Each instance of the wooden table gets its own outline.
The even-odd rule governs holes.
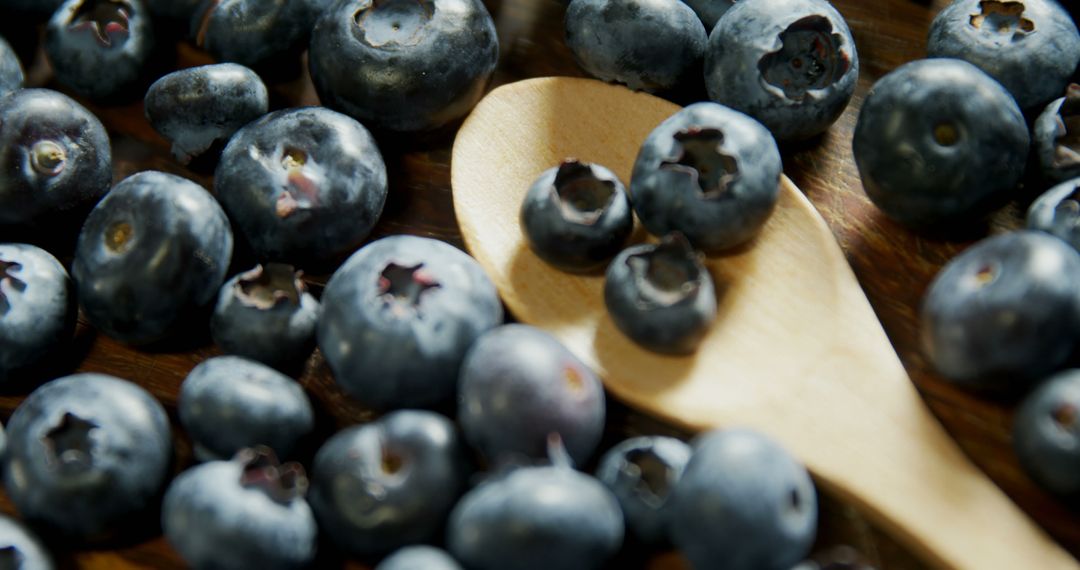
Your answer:
[[[1016,201],[994,216],[988,225],[951,236],[920,236],[884,218],[865,197],[851,155],[850,142],[860,103],[873,82],[902,63],[925,56],[925,36],[932,17],[947,2],[906,0],[835,0],[853,31],[861,62],[861,76],[854,99],[840,120],[824,135],[808,142],[783,147],[785,170],[827,219],[912,379],[935,414],[973,460],[1027,512],[1071,552],[1080,557],[1080,514],[1071,512],[1039,489],[1021,472],[1009,445],[1013,403],[982,400],[948,385],[931,371],[919,348],[917,307],[928,283],[944,263],[979,237],[1016,227],[1039,187],[1022,188]],[[453,210],[449,184],[452,131],[430,136],[380,140],[390,177],[390,199],[372,238],[399,233],[426,235],[462,245]],[[582,74],[562,40],[564,3],[558,0],[487,0],[499,31],[501,58],[493,86],[528,77]],[[194,365],[219,352],[203,334],[171,352],[140,353],[80,325],[71,368],[110,373],[135,381],[159,397],[174,419],[178,385]],[[88,105],[103,120],[113,137],[116,180],[141,170],[156,169],[181,174],[212,188],[211,173],[182,168],[171,159],[167,144],[144,121],[141,103],[112,107]],[[876,529],[851,507],[824,495],[818,551],[840,544],[855,545],[865,561],[887,569],[924,568],[906,549]],[[63,564],[83,568],[183,567],[182,561],[156,532],[151,539],[137,538],[96,550],[71,551],[58,544]],[[372,415],[347,399],[335,386],[319,354],[313,356],[300,380],[313,396],[323,418],[322,433],[369,419]],[[630,434],[678,432],[613,402],[607,444]],[[271,85],[274,108],[318,103],[309,82],[305,78]],[[672,569],[684,567],[676,554],[632,551],[610,567]],[[209,63],[209,58],[186,43],[178,44],[179,67]],[[30,73],[30,85],[57,88],[40,54]],[[6,421],[27,390],[0,395],[0,418]],[[177,471],[191,464],[189,440],[177,429]],[[328,548],[318,567],[365,567],[355,562],[343,562]],[[317,293],[326,276],[310,277]],[[240,258],[233,269],[254,263]],[[0,504],[7,513],[13,510],[5,498]],[[70,249],[58,253],[70,259]]]

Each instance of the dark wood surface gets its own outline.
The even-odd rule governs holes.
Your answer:
[[[917,339],[917,308],[926,286],[943,263],[981,236],[1017,227],[1028,202],[1040,188],[1031,185],[1017,190],[1017,198],[983,227],[950,236],[921,236],[887,220],[865,199],[849,146],[859,106],[871,83],[898,65],[925,56],[925,37],[931,18],[945,3],[908,0],[837,0],[835,4],[851,26],[858,49],[862,73],[854,100],[839,121],[821,138],[783,148],[785,171],[824,215],[846,254],[906,368],[931,409],[968,454],[1017,503],[1074,555],[1080,555],[1080,516],[1036,488],[1021,471],[1009,446],[1013,402],[984,400],[949,386],[933,373],[920,352]],[[424,235],[462,245],[453,212],[449,182],[452,129],[429,137],[379,138],[390,175],[390,199],[373,237],[401,233]],[[562,39],[564,4],[558,0],[488,0],[500,34],[501,60],[493,85],[536,76],[581,75]],[[126,347],[81,325],[69,369],[106,372],[135,381],[159,397],[174,417],[179,383],[198,362],[218,353],[203,333],[170,349],[145,352]],[[178,173],[212,188],[210,173],[180,167],[170,157],[167,143],[148,126],[139,103],[108,107],[87,104],[106,124],[113,139],[116,180],[140,170],[155,169]],[[818,553],[842,544],[855,545],[864,560],[888,569],[924,567],[905,548],[877,530],[853,508],[824,495]],[[92,568],[183,567],[182,561],[153,528],[145,536],[94,549],[55,545],[64,566]],[[370,419],[372,415],[337,390],[323,361],[316,352],[299,379],[314,397],[322,419],[320,435],[324,437],[335,429]],[[607,443],[630,434],[676,431],[613,402]],[[270,84],[275,108],[318,103],[309,82],[303,78]],[[672,569],[684,567],[676,555],[632,548],[611,567]],[[177,46],[178,68],[210,62],[208,57],[182,41]],[[40,54],[30,73],[30,85],[58,88]],[[191,464],[190,445],[184,434],[176,429],[177,472]],[[29,388],[0,396],[0,416],[5,422]],[[319,567],[360,566],[355,562],[343,562],[327,547]],[[309,277],[317,293],[326,275]],[[241,255],[233,270],[251,262]],[[6,498],[0,504],[5,512],[13,512]]]

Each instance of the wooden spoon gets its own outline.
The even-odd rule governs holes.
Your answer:
[[[808,465],[820,484],[863,509],[889,532],[936,566],[977,569],[1078,568],[1077,561],[1064,552],[963,455],[960,449],[928,411],[908,377],[826,223],[799,190],[784,177],[778,207],[752,245],[708,261],[719,288],[719,316],[697,353],[689,357],[662,357],[637,347],[617,330],[603,308],[603,276],[574,276],[548,266],[530,252],[519,227],[518,211],[526,189],[540,173],[568,156],[608,166],[627,183],[639,146],[653,128],[680,108],[659,98],[592,80],[544,77],[497,88],[481,101],[460,129],[453,148],[451,179],[456,213],[466,245],[494,281],[515,318],[552,332],[602,376],[610,393],[642,411],[695,430],[734,425],[752,426],[777,438]]]

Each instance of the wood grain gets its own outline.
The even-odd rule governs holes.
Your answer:
[[[980,236],[1018,226],[1023,208],[1039,188],[1030,184],[1018,190],[1017,199],[982,228],[951,236],[919,236],[882,218],[865,198],[851,158],[850,141],[859,106],[870,84],[897,65],[923,56],[927,25],[945,1],[887,0],[836,0],[835,4],[851,26],[860,55],[862,76],[853,102],[830,131],[812,141],[783,148],[785,172],[820,211],[835,236],[907,372],[922,397],[962,449],[1017,504],[1075,556],[1080,554],[1080,517],[1038,489],[1020,470],[1010,449],[1010,424],[1015,402],[986,401],[951,387],[934,374],[919,352],[916,313],[924,289],[942,264]],[[454,132],[450,130],[425,137],[379,137],[390,174],[390,198],[373,237],[399,233],[426,235],[462,245],[450,193],[450,148]],[[487,0],[499,32],[501,55],[493,86],[529,77],[583,75],[562,40],[562,21],[565,3],[560,0]],[[62,369],[110,372],[140,383],[162,400],[174,417],[177,386],[199,361],[217,353],[202,330],[171,350],[145,354],[81,327],[76,345]],[[141,102],[109,107],[86,104],[106,123],[113,141],[116,179],[149,167],[180,174],[211,187],[211,171],[182,168],[170,159],[167,144],[145,123]],[[888,569],[924,568],[927,564],[873,525],[848,502],[824,492],[818,550],[842,543],[857,546],[865,560]],[[54,545],[65,567],[98,568],[182,568],[182,561],[151,528],[152,539],[138,538],[89,551],[62,544]],[[372,418],[371,414],[337,390],[322,359],[315,354],[300,379],[320,408],[321,434]],[[606,445],[626,435],[657,432],[687,435],[683,430],[612,402]],[[611,567],[673,570],[682,566],[677,557],[632,545]],[[274,108],[318,104],[310,83],[303,77],[271,84]],[[210,62],[208,57],[185,42],[177,43],[177,68]],[[30,85],[58,88],[40,54],[30,66]],[[0,419],[6,420],[30,388],[25,386],[0,394]],[[24,19],[5,18],[4,27],[31,41],[41,30]],[[178,429],[176,471],[190,465],[189,443]],[[327,547],[318,568],[365,567],[355,562],[343,562]],[[233,269],[242,270],[253,261],[241,251]],[[71,243],[61,241],[61,257],[70,256]],[[681,95],[682,102],[705,96],[700,92]],[[317,290],[326,274],[309,278]],[[983,522],[972,518],[966,523],[976,528]],[[13,512],[5,499],[3,510]]]

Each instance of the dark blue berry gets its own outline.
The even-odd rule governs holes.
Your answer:
[[[1027,228],[1046,232],[1054,235],[1080,250],[1080,177],[1059,184],[1051,188],[1038,197],[1031,205],[1027,211],[1026,222]]]
[[[705,102],[690,105],[668,118],[649,134],[637,156],[631,178],[630,190],[633,207],[649,233],[660,236],[679,231],[697,248],[709,251],[721,250],[742,244],[756,235],[773,210],[779,195],[779,181],[782,168],[780,155],[773,137],[760,123],[741,113],[718,104]]]
[[[368,235],[381,213],[387,194],[387,178],[385,164],[373,138],[361,124],[344,115],[319,106],[274,112],[248,125],[236,133],[225,148],[217,168],[214,184],[215,193],[237,228],[261,259],[308,266],[335,261],[356,249]]]
[[[243,449],[230,461],[215,461],[195,466],[180,474],[168,487],[162,506],[162,524],[165,537],[190,567],[223,570],[288,570],[308,567],[315,557],[317,530],[315,518],[304,496],[308,484],[303,468],[297,463],[279,464],[272,451],[265,448]]]
[[[322,104],[350,115],[375,128],[396,131],[416,131],[436,129],[465,115],[481,97],[497,63],[498,45],[494,23],[481,0],[349,0],[339,2],[325,12],[313,31],[309,55],[310,74]]]
[[[512,324],[497,328],[481,336],[469,351],[461,368],[458,420],[469,443],[493,463],[526,463],[547,458],[550,437],[558,435],[570,456],[578,464],[583,464],[592,456],[602,436],[606,411],[603,387],[598,377],[580,360],[555,338],[543,330],[526,325]]]
[[[623,520],[617,500],[601,483],[589,476],[566,467],[521,467],[499,478],[483,483],[463,497],[451,515],[447,541],[451,552],[468,568],[478,570],[594,570],[602,568],[621,546],[624,532]]]
[[[17,570],[53,570],[54,564],[48,550],[35,535],[16,519],[0,515],[0,568],[5,568]]]
[[[1080,176],[1080,84],[1070,84],[1065,97],[1052,101],[1036,119],[1033,129],[1032,141],[1044,179],[1054,182],[1059,182]]]
[[[654,92],[671,90],[699,79],[707,40],[705,28],[691,8],[679,0],[573,0],[568,6],[565,18],[566,42],[580,66],[591,75],[606,81],[622,83],[633,89]]]
[[[70,98],[60,93],[44,89],[23,89],[0,100],[0,226],[19,227],[44,225],[59,226],[58,220],[82,215],[109,190],[112,179],[111,147],[108,135],[102,123],[86,109]]]
[[[144,0],[67,0],[55,12],[47,25],[45,39],[45,51],[57,79],[79,95],[90,99],[101,100],[123,95],[137,86],[144,77],[155,46],[154,30]]]
[[[545,171],[529,188],[520,211],[520,223],[531,248],[541,259],[554,266],[569,271],[589,271],[603,266],[623,247],[633,228],[633,213],[624,186],[614,173],[602,166],[568,159],[559,166]]]
[[[642,436],[624,440],[606,452],[600,461],[595,476],[607,486],[618,500],[623,513],[626,526],[638,538],[649,543],[667,542],[669,536],[668,507],[670,497],[691,455],[691,447],[678,439],[661,436]]]
[[[477,262],[459,249],[434,239],[401,235],[380,239],[362,248],[335,272],[322,295],[323,311],[318,327],[318,343],[339,384],[366,405],[379,409],[431,406],[450,401],[457,391],[459,369],[467,350],[481,334],[502,322],[503,313],[496,289]]]
[[[1068,13],[1056,0],[955,0],[936,15],[931,25],[927,42],[928,56],[963,59],[979,67],[1003,85],[1012,95],[1022,109],[1034,108],[1045,104],[1062,93],[1080,62],[1080,34]]]
[[[372,423],[347,428],[329,439],[318,452],[314,461],[310,501],[322,530],[344,551],[360,556],[383,554],[407,545],[431,541],[443,526],[451,509],[465,489],[469,471],[464,448],[450,419],[431,412],[406,410],[393,412]]]
[[[847,24],[839,12],[826,0],[740,0],[724,14],[711,33],[705,57],[705,78],[710,99],[748,114],[763,123],[778,140],[804,139],[823,132],[839,117],[853,95],[858,77],[859,62],[856,47]]]
[[[1080,502],[1080,370],[1073,369],[1060,372],[1046,379],[1020,404],[1015,415],[1013,431],[1013,446],[1023,468],[1042,488],[1067,500]]]
[[[57,354],[71,339],[74,332],[77,309],[72,283],[64,267],[48,252],[32,245],[0,243],[0,381],[5,381],[50,359],[55,359]]]
[[[268,109],[268,92],[261,79],[251,70],[237,64],[217,64],[184,69],[164,76],[151,85],[145,96],[145,114],[152,127],[171,142],[174,157],[183,164],[200,155],[217,143],[224,145],[237,130],[265,114]]]
[[[923,300],[920,326],[924,352],[939,373],[959,385],[982,390],[1007,392],[1021,390],[1063,365],[1080,335],[1080,254],[1065,242],[1043,232],[1019,231],[985,239],[964,251],[945,265],[930,285]]]
[[[314,25],[313,15],[308,6],[313,0],[204,0],[194,12],[191,32],[192,38],[198,46],[207,51],[219,62],[232,62],[264,71],[298,57],[305,46]]]
[[[77,374],[52,381],[32,392],[15,410],[7,427],[9,440],[3,466],[4,484],[12,501],[25,519],[77,540],[93,540],[111,537],[157,505],[159,494],[167,480],[172,453],[171,432],[165,410],[148,392],[132,383],[103,374]]]
[[[424,545],[416,545],[400,549],[379,563],[374,570],[464,570],[446,551],[435,547]]]
[[[226,353],[239,355],[288,372],[296,371],[314,350],[316,327],[321,311],[320,304],[308,291],[298,272],[290,266],[278,264],[268,264],[237,275],[225,283],[220,290],[211,320],[211,333],[214,340]]]
[[[267,366],[237,356],[222,356],[205,360],[192,370],[180,387],[178,409],[180,421],[193,440],[196,456],[204,460],[229,458],[244,448],[260,445],[270,448],[280,457],[288,457],[298,441],[313,429],[314,413],[308,398],[298,383]]]
[[[90,323],[113,338],[133,344],[146,344],[165,339],[189,318],[194,310],[207,306],[217,294],[231,260],[233,238],[227,218],[213,197],[198,184],[171,174],[148,171],[130,176],[119,183],[91,212],[80,234],[72,267],[72,275],[78,288],[79,301]]]
[[[693,453],[670,497],[669,516],[672,541],[696,569],[723,568],[727,570],[787,570],[804,558],[813,544],[817,526],[817,500],[814,486],[806,469],[776,442],[757,432],[745,429],[706,432],[693,442]]]
[[[957,59],[932,59],[916,61],[900,66],[879,80],[872,88],[861,108],[853,139],[854,156],[866,194],[889,218],[914,226],[934,226],[977,219],[994,207],[1015,187],[1023,173],[1029,146],[1027,125],[1020,110],[1009,94],[1000,84],[971,64]]]
[[[620,331],[640,346],[656,352],[668,354],[689,354],[694,352],[707,333],[717,314],[716,293],[712,278],[704,264],[703,256],[692,248],[680,234],[673,234],[662,239],[659,244],[644,244],[627,248],[614,259],[609,266],[605,277],[604,298],[607,313]]]
[[[4,38],[0,37],[0,97],[17,90],[23,87],[24,79],[24,73],[20,62],[16,53],[8,42]]]

